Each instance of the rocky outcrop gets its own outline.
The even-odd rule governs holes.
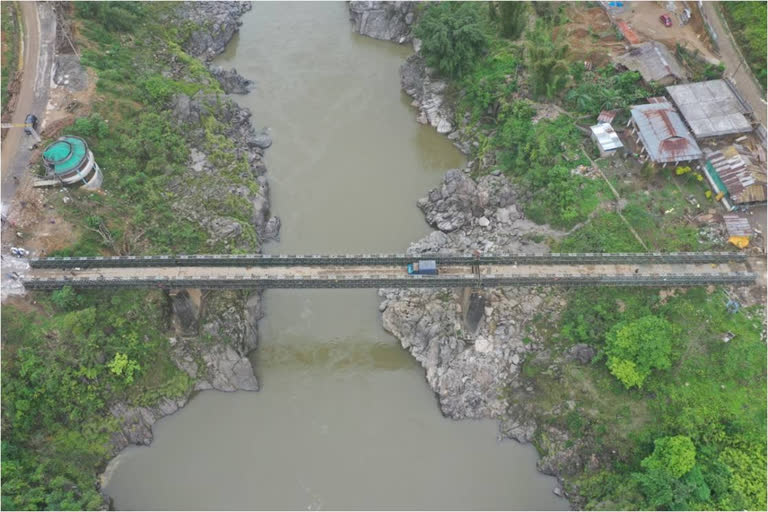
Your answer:
[[[233,100],[201,92],[192,97],[182,94],[176,95],[172,102],[173,119],[182,127],[191,146],[191,161],[187,171],[173,181],[171,188],[176,197],[171,207],[179,214],[204,226],[210,235],[209,244],[213,246],[223,242],[235,247],[252,250],[255,242],[250,234],[254,231],[260,241],[278,238],[280,220],[270,215],[269,190],[263,158],[264,150],[272,144],[271,137],[264,131],[258,133],[252,128],[250,111],[237,105]],[[247,211],[239,205],[248,205]]]
[[[416,19],[415,2],[371,1],[351,1],[348,6],[353,29],[356,33],[377,39],[386,40],[401,44],[412,40],[411,30]]]
[[[122,402],[114,404],[110,407],[110,411],[120,422],[120,429],[112,434],[111,443],[113,456],[130,444],[149,445],[152,440],[152,425],[160,418],[172,414],[185,405],[188,399],[188,395],[177,399],[164,398],[152,407],[141,407],[131,406]]]
[[[454,290],[380,290],[383,327],[395,336],[425,368],[427,381],[438,396],[442,412],[450,418],[504,418],[509,405],[502,392],[504,387],[517,378],[521,362],[537,345],[523,343],[526,325],[535,314],[550,309],[545,300],[547,294],[524,288],[506,288],[482,291],[482,298],[466,296]],[[505,176],[485,176],[476,181],[460,169],[446,172],[442,184],[418,202],[429,223],[439,229],[409,247],[408,254],[443,253],[471,254],[475,251],[488,252],[545,252],[546,245],[531,241],[528,234],[545,232],[558,237],[560,233],[528,222],[513,204],[517,194]],[[530,427],[525,426],[520,433],[512,429],[518,438],[529,438]]]
[[[226,70],[219,66],[209,66],[209,70],[219,83],[223,91],[228,94],[247,94],[252,88],[253,82],[240,75],[235,68]]]
[[[203,60],[208,61],[223,52],[229,42],[238,30],[241,24],[240,17],[252,8],[251,2],[237,2],[231,1],[215,2],[211,1],[195,2],[183,2],[177,12],[174,20],[182,26],[191,28],[189,34],[182,46],[187,53]]]
[[[442,134],[447,134],[453,132],[455,128],[453,121],[455,116],[454,108],[445,99],[445,93],[448,85],[445,81],[438,78],[434,70],[427,67],[423,58],[418,53],[409,57],[400,69],[401,81],[401,88],[414,99],[412,105],[417,108],[419,112],[416,119],[420,124],[429,124]]]

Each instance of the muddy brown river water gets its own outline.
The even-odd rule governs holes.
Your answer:
[[[260,347],[253,356],[261,392],[201,392],[181,411],[156,423],[152,447],[129,447],[110,465],[106,489],[118,509],[561,509],[569,505],[551,493],[556,481],[535,471],[535,448],[497,439],[497,424],[492,421],[452,421],[442,417],[420,367],[381,326],[377,294],[371,290],[270,290],[265,293],[266,318],[260,323]],[[407,97],[400,91],[398,69],[411,49],[352,34],[345,3],[256,3],[244,17],[240,33],[216,64],[232,67],[257,83],[253,92],[235,99],[252,110],[254,127],[269,126],[275,143],[267,152],[273,209],[282,219],[281,241],[266,248],[269,253],[403,252],[410,242],[430,232],[415,201],[438,183],[445,170],[462,165],[465,158],[431,128],[417,124]]]

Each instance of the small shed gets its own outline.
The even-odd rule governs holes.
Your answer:
[[[725,80],[720,79],[672,86],[665,88],[697,139],[748,132],[752,131],[752,125],[745,115],[751,112],[750,108],[737,94]]]
[[[670,103],[653,103],[644,105],[632,106],[631,115],[628,125],[632,125],[632,133],[637,137],[636,142],[642,143],[643,149],[640,153],[647,153],[648,157],[654,162],[663,164],[672,163],[676,165],[680,162],[694,160],[701,158],[703,154],[696,141],[687,128],[678,114]]]
[[[629,52],[620,56],[615,60],[630,70],[638,71],[646,82],[656,82],[662,85],[672,85],[685,76],[684,71],[672,53],[661,43],[654,41],[649,41],[632,47]]]
[[[609,123],[598,123],[597,125],[591,126],[591,138],[597,145],[600,151],[600,156],[603,157],[613,156],[624,146],[617,133]]]
[[[766,203],[767,189],[766,169],[748,149],[740,144],[736,143],[720,150],[708,153],[706,157],[706,169],[715,182],[718,188],[724,191],[730,202],[734,205],[748,205]]]

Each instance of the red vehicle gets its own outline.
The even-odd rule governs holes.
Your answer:
[[[660,20],[663,25],[667,27],[671,27],[672,25],[672,21],[671,17],[667,14],[664,14],[660,16]]]

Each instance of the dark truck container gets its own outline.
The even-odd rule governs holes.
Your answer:
[[[408,274],[413,275],[437,275],[438,273],[437,265],[435,260],[418,260],[420,261],[410,264],[408,264],[407,267]]]

